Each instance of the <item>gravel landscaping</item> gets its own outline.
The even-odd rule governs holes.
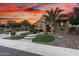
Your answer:
[[[57,30],[55,34],[49,34],[55,37],[55,40],[54,40],[50,42],[37,42],[37,41],[34,43],[38,43],[43,44],[56,46],[69,48],[75,49],[79,49],[79,34],[68,34],[67,29],[66,31],[58,30]]]

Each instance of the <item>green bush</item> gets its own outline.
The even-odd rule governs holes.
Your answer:
[[[27,34],[28,33],[24,33],[20,34],[21,37],[25,37]]]
[[[4,29],[5,28],[0,28],[0,31],[3,31]]]
[[[15,36],[16,32],[11,32],[11,35],[14,36]]]
[[[39,29],[39,32],[43,32],[43,29]]]
[[[44,35],[37,35],[36,38],[35,38],[31,41],[36,42],[50,42],[54,40],[56,38],[54,36],[46,34],[42,34]]]
[[[17,39],[15,40],[19,39],[23,39],[26,35],[27,36],[28,33],[24,33],[20,34],[20,36],[16,36],[11,39]]]

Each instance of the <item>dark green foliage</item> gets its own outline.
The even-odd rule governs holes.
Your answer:
[[[28,30],[28,28],[30,24],[27,20],[25,20],[20,23],[20,24],[23,29],[24,30]]]
[[[5,24],[0,24],[0,28],[5,28]]]
[[[42,34],[44,35],[37,35],[36,38],[35,38],[31,41],[36,42],[50,42],[54,40],[56,38],[54,36],[46,34]]]
[[[5,28],[0,28],[0,31],[3,31],[4,29]]]
[[[37,31],[42,32],[43,32],[43,29],[40,29]]]
[[[9,28],[12,27],[16,27],[16,22],[14,21],[8,21],[7,25]]]
[[[70,24],[75,25],[79,25],[79,6],[77,9],[77,7],[73,9],[74,13],[73,11],[74,14],[70,16],[70,18],[69,19],[71,20],[69,20]]]
[[[70,24],[75,25],[79,25],[79,18],[74,18],[76,15],[75,16],[71,15],[69,21]]]
[[[68,32],[69,34],[73,34],[76,30],[76,27],[70,27]]]
[[[11,36],[15,36],[16,32],[11,32]]]
[[[19,36],[12,37],[12,39],[16,39],[17,40],[22,39],[26,36],[27,36],[28,33],[21,33],[23,34],[19,34],[21,35]]]

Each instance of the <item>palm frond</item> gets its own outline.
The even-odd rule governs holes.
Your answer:
[[[54,12],[54,16],[59,10],[59,7],[57,7]]]

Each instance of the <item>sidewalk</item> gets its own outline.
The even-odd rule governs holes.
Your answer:
[[[38,54],[48,56],[79,56],[79,50],[66,48],[54,46],[52,46],[41,44],[35,43],[28,41],[30,42],[19,40],[15,40],[1,39],[0,37],[0,45],[2,46],[6,46],[7,47],[16,49],[24,51],[28,51],[29,52]]]

